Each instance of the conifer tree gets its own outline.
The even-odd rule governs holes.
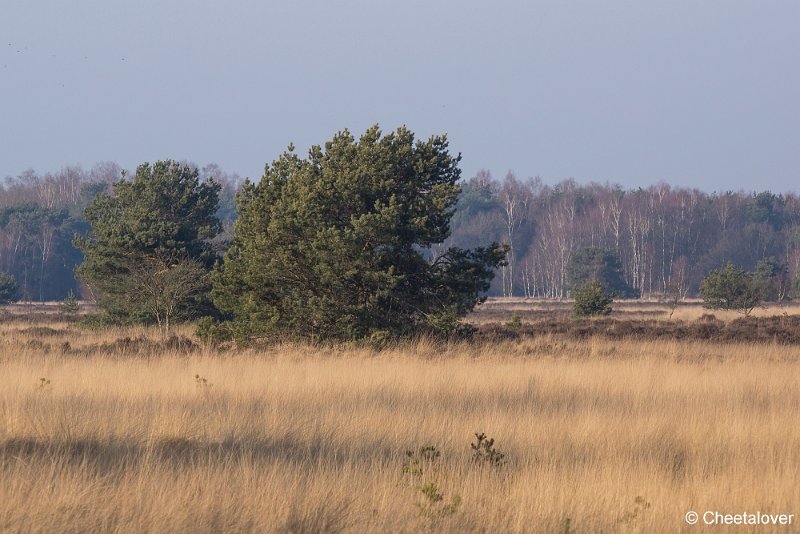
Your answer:
[[[200,182],[197,170],[177,162],[168,160],[141,164],[130,181],[124,179],[113,184],[113,194],[99,193],[85,210],[85,217],[91,228],[86,237],[76,239],[76,244],[84,253],[85,259],[76,271],[78,278],[89,286],[99,305],[116,322],[156,321],[156,311],[143,296],[141,268],[162,265],[150,278],[153,283],[162,284],[163,280],[154,276],[166,273],[172,268],[189,262],[211,268],[214,258],[209,241],[220,231],[220,224],[215,215],[217,210],[219,185],[213,182]],[[191,293],[193,301],[181,303],[184,308],[194,307],[200,312],[203,303],[196,299],[203,291],[195,291]]]
[[[504,249],[497,244],[471,250],[452,248],[430,260],[429,248],[446,240],[459,191],[459,156],[450,155],[446,136],[435,136],[426,141],[415,141],[413,133],[404,127],[384,136],[376,125],[357,140],[345,129],[324,145],[311,147],[307,158],[301,159],[291,147],[267,169],[259,184],[246,183],[239,197],[239,216],[232,244],[216,272],[212,298],[218,309],[230,315],[232,329],[240,337],[337,339],[342,340],[407,334],[422,331],[451,332],[465,314],[481,301],[481,293],[487,290],[495,267],[503,261]]]

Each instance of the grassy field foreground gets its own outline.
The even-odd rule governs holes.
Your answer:
[[[690,532],[704,529],[684,523],[686,511],[800,513],[800,348],[771,345],[720,345],[658,341],[562,341],[550,337],[478,346],[422,342],[383,352],[291,346],[244,352],[183,351],[166,343],[160,350],[156,331],[112,330],[97,334],[52,321],[42,330],[25,323],[6,322],[0,343],[0,532],[239,532],[417,532]],[[471,461],[474,433],[485,432],[505,456],[499,467]],[[129,344],[113,342],[122,337],[150,336],[154,343],[141,354],[132,354]],[[758,532],[791,532],[793,527],[759,527]],[[418,450],[430,444],[437,452]]]

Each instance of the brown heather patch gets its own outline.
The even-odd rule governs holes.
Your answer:
[[[487,323],[480,325],[476,339],[488,342],[544,336],[555,336],[579,340],[597,336],[612,340],[629,339],[648,340],[673,339],[727,343],[776,343],[784,345],[800,345],[800,316],[793,315],[785,317],[741,317],[726,323],[718,320],[713,316],[692,321],[677,321],[605,318],[593,319],[572,319],[568,317],[527,322],[517,327],[496,323]]]
[[[489,343],[501,340],[512,340],[545,336],[555,336],[578,340],[600,337],[612,340],[628,339],[639,340],[668,340],[673,339],[722,343],[775,343],[785,345],[800,345],[800,316],[740,317],[725,323],[712,314],[705,314],[693,321],[673,320],[603,318],[589,319],[576,319],[566,316],[522,322],[518,327],[500,323],[483,323],[478,328],[476,340]]]

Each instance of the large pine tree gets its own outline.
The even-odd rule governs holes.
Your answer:
[[[239,197],[239,215],[233,242],[216,274],[212,296],[217,307],[231,316],[233,329],[241,337],[344,339],[412,333],[422,330],[451,331],[462,317],[479,302],[505,252],[498,244],[472,250],[450,249],[431,261],[428,249],[446,239],[458,194],[459,156],[449,155],[446,136],[437,136],[418,142],[406,127],[384,136],[376,125],[356,140],[346,129],[323,146],[312,147],[307,158],[300,159],[291,147],[267,169],[259,184],[246,183]]]

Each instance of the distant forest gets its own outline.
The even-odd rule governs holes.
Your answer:
[[[741,192],[712,193],[660,184],[646,188],[626,189],[610,183],[581,185],[570,179],[551,186],[536,178],[521,180],[510,174],[500,181],[484,171],[462,182],[462,192],[451,225],[451,237],[431,251],[433,256],[451,246],[475,247],[498,241],[509,245],[508,265],[500,270],[491,288],[490,295],[560,298],[569,297],[568,273],[571,257],[587,246],[606,250],[618,259],[626,283],[644,296],[695,296],[705,275],[729,262],[751,271],[766,263],[772,266],[773,275],[785,280],[787,289],[800,272],[800,197],[793,193]],[[83,259],[73,244],[74,236],[88,231],[82,210],[99,191],[110,191],[110,184],[125,177],[121,168],[113,163],[102,163],[87,171],[79,167],[67,167],[58,172],[40,175],[30,171],[5,179],[0,187],[0,271],[14,274],[24,301],[62,300],[70,290],[89,298],[90,294],[75,281],[74,269]],[[220,255],[230,238],[236,216],[235,197],[242,180],[213,164],[198,168],[202,179],[212,179],[221,184],[219,217],[225,230],[213,243]],[[790,292],[781,291],[780,299]]]
[[[482,172],[462,183],[462,192],[452,224],[452,235],[442,246],[472,246],[496,239],[509,244],[508,264],[496,278],[493,287],[493,295],[559,298],[567,297],[570,260],[576,252],[593,246],[612,252],[620,262],[625,282],[644,296],[678,295],[682,297],[697,295],[703,278],[711,271],[730,262],[748,270],[771,268],[769,275],[785,287],[777,293],[781,299],[787,296],[789,283],[800,271],[800,197],[794,194],[735,192],[710,193],[660,184],[646,188],[624,189],[617,185],[592,183],[582,186],[571,179],[547,186],[538,178],[519,180],[509,173],[503,180],[494,180],[488,172]]]

